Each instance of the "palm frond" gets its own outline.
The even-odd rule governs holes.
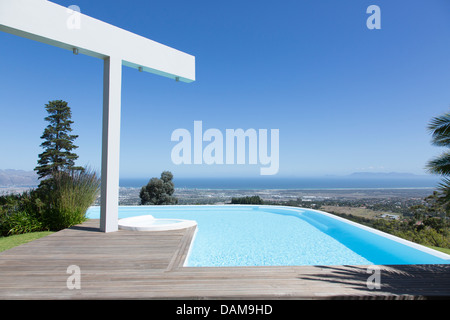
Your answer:
[[[440,116],[432,118],[428,126],[428,130],[432,133],[432,143],[437,146],[450,146],[450,113],[446,113]]]
[[[428,162],[426,169],[432,174],[438,174],[443,175],[445,176],[450,175],[450,152],[444,152],[443,154]]]
[[[442,182],[438,184],[439,197],[438,202],[443,205],[444,209],[448,212],[450,207],[450,179],[446,178],[443,178]]]

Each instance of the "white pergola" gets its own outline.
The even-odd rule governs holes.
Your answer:
[[[118,231],[118,223],[119,161],[120,145],[121,87],[122,65],[187,83],[195,81],[195,57],[190,55],[82,14],[76,13],[79,20],[79,28],[69,28],[68,21],[74,12],[64,7],[46,0],[0,0],[0,30],[5,32],[69,50],[76,54],[83,54],[104,60],[103,103],[102,156],[101,181],[101,205],[100,230],[104,232]]]

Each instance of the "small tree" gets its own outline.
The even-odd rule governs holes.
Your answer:
[[[67,102],[60,100],[54,100],[45,105],[47,111],[49,115],[44,119],[50,123],[45,129],[41,137],[44,141],[40,146],[45,149],[43,153],[39,154],[38,166],[34,169],[37,173],[40,179],[49,178],[61,171],[83,170],[83,167],[75,167],[75,161],[79,156],[71,151],[79,147],[72,143],[79,136],[69,134],[72,130],[71,125],[74,121],[71,121],[71,111]]]
[[[178,200],[176,197],[172,196],[175,190],[174,188],[174,184],[172,181],[173,177],[172,173],[168,171],[164,171],[161,175],[161,178],[159,179],[155,177],[151,179],[147,185],[141,188],[140,195],[142,205],[152,204],[155,205],[162,205],[177,204]]]

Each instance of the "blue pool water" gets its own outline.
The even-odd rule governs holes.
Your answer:
[[[319,211],[299,208],[264,206],[139,206],[133,207],[121,206],[119,210],[119,218],[143,215],[151,215],[156,218],[197,220],[197,231],[185,266],[276,266],[299,265],[343,265],[444,264],[450,263],[450,256],[438,252],[382,233],[377,231]],[[99,207],[91,207],[87,213],[88,218],[99,219]]]

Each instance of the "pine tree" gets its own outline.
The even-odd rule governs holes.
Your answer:
[[[38,166],[34,170],[38,173],[39,179],[50,178],[55,174],[62,171],[77,170],[83,170],[83,167],[75,167],[75,161],[79,156],[71,151],[79,147],[72,143],[79,136],[69,134],[72,130],[71,125],[74,122],[71,120],[71,110],[67,102],[60,100],[54,100],[45,105],[45,107],[49,115],[44,119],[50,123],[45,129],[41,137],[44,141],[40,146],[45,149],[43,153],[39,154]]]

